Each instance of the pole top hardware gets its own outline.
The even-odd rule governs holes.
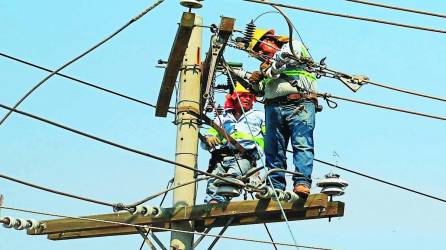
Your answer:
[[[193,8],[195,9],[200,8],[202,7],[202,3],[200,3],[204,0],[181,0],[180,3],[183,6],[189,8]]]

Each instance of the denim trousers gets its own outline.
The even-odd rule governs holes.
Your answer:
[[[313,133],[315,125],[315,105],[312,101],[303,99],[299,101],[285,104],[275,103],[265,104],[266,124],[265,146],[266,166],[270,169],[278,168],[287,169],[287,160],[286,153],[288,144],[291,138],[291,144],[293,151],[293,163],[295,167],[295,171],[303,174],[303,177],[292,176],[294,186],[300,184],[311,188],[311,174],[313,169],[314,149]],[[271,181],[274,188],[285,190],[286,184],[285,173],[279,172],[270,175]],[[295,110],[301,110],[298,112]],[[269,181],[267,184],[270,185]]]
[[[227,174],[233,177],[241,176],[253,167],[251,163],[248,159],[239,159],[232,157],[224,157],[222,161],[216,164],[215,168],[211,173],[217,175]],[[206,191],[206,196],[204,202],[208,203],[212,200],[219,202],[225,202],[230,201],[222,196],[216,194],[216,188],[213,184],[216,179],[213,178],[208,180]]]

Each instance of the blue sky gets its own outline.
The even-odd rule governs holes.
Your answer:
[[[0,127],[0,173],[57,189],[106,201],[130,203],[162,189],[173,174],[173,166],[114,148],[15,114]],[[318,114],[315,135],[317,158],[339,164],[358,171],[444,198],[446,194],[443,178],[446,174],[444,155],[446,144],[446,122],[338,101],[338,109],[330,109],[323,103],[324,111]],[[286,10],[316,59],[327,57],[328,66],[349,73],[366,75],[375,81],[437,96],[446,96],[444,84],[445,34],[427,32],[295,11]],[[350,182],[346,195],[338,199],[346,203],[345,217],[339,219],[290,222],[298,243],[336,249],[443,249],[445,204],[316,163],[313,176],[316,180],[332,170]],[[0,1],[1,52],[53,69],[58,67],[110,34],[149,5],[152,1]],[[21,109],[110,140],[168,158],[174,158],[176,128],[172,125],[172,118],[155,118],[153,109],[104,93],[59,77],[54,77],[21,105]],[[65,69],[63,73],[151,102],[156,102],[164,70],[155,67],[157,59],[167,59],[183,8],[175,0],[168,0],[97,50]],[[0,192],[6,196],[4,205],[70,215],[109,214],[110,208],[57,196],[0,179]],[[53,242],[42,236],[30,236],[14,230],[0,229],[1,250],[26,249],[137,249],[142,241],[138,235]],[[413,97],[367,85],[354,94],[335,79],[320,79],[318,91],[442,116],[446,115],[444,103]],[[444,19],[363,6],[339,1],[280,1],[301,6],[395,21],[441,29],[445,23]],[[0,58],[0,103],[12,105],[30,88],[48,74],[5,58]],[[234,0],[215,1],[205,0],[203,8],[196,11],[207,25],[219,22],[221,15],[236,18],[236,28],[243,29],[246,23],[271,7]],[[440,1],[386,1],[390,4],[441,13],[446,13],[446,5]],[[258,239],[268,239],[261,225],[228,228],[226,234]],[[258,20],[258,27],[273,28],[282,35],[288,32],[285,21],[278,14],[269,14]],[[272,246],[221,239],[214,249],[272,249]],[[225,54],[227,60],[242,61],[249,70],[257,69],[258,63],[241,52],[229,48]],[[283,222],[270,225],[275,240],[291,242],[291,238]],[[0,214],[24,218],[49,219],[45,217],[2,210]],[[199,167],[204,170],[209,156],[207,152],[199,151]],[[207,50],[210,32],[204,29],[203,50]],[[202,203],[204,184],[199,186],[198,203]],[[160,237],[167,243],[170,233],[160,233]],[[166,206],[170,205],[172,197],[168,195]],[[160,200],[153,200],[149,205],[156,205]],[[333,150],[340,156],[334,158]],[[311,192],[320,191],[314,187]]]

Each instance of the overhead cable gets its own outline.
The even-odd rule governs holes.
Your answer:
[[[388,85],[367,80],[366,82],[371,85],[372,85],[400,92],[417,96],[435,100],[446,102],[446,99],[441,97],[438,97],[421,93],[416,92],[398,88]]]
[[[421,116],[425,117],[439,120],[446,121],[446,117],[432,115],[424,113],[407,110],[394,107],[377,104],[372,103],[353,99],[342,97],[337,96],[326,93],[318,93],[317,96],[322,97],[326,100],[330,98],[342,100],[354,103],[380,108],[399,112],[406,113],[414,115]]]
[[[357,3],[367,5],[385,8],[397,10],[401,11],[414,13],[419,14],[426,15],[443,18],[446,18],[446,15],[437,13],[435,13],[424,11],[414,9],[410,9],[397,6],[393,6],[384,4],[366,1],[356,0],[345,0],[345,1]]]
[[[27,186],[37,189],[56,194],[63,196],[69,197],[80,200],[86,201],[92,203],[113,207],[117,204],[114,204],[107,202],[97,200],[76,195],[52,189],[38,185],[25,181],[21,180],[2,174],[0,174],[0,178],[1,178],[21,184]]]
[[[184,168],[197,173],[219,179],[227,183],[234,184],[235,183],[224,178],[190,166],[170,160],[164,158],[150,153],[145,152],[125,146],[121,144],[110,141],[75,129],[69,127],[49,120],[17,109],[1,104],[0,103],[0,108],[3,108],[13,112],[18,113],[31,118],[71,132],[94,140],[104,143],[124,150],[130,152],[144,156],[167,163]],[[244,187],[248,186],[246,183]],[[257,190],[256,188],[252,190]]]
[[[69,61],[50,73],[50,74],[40,81],[27,92],[12,108],[16,108],[29,96],[49,79],[65,68],[78,60],[91,52],[118,34],[132,24],[138,20],[150,11],[155,8],[166,0],[159,0],[139,14],[131,19],[124,25],[110,35],[81,54]],[[0,121],[0,127],[4,122],[4,121],[14,112],[10,110]]]
[[[340,17],[359,20],[371,22],[384,24],[388,25],[414,29],[427,31],[439,33],[446,33],[446,30],[434,29],[434,28],[419,26],[405,24],[393,22],[378,19],[356,16],[337,13],[318,10],[314,9],[306,8],[278,3],[274,3],[266,2],[258,0],[241,0],[243,1],[257,3],[266,5],[277,6],[292,9],[315,13],[320,14]]]
[[[56,73],[56,75],[66,78],[71,80],[97,89],[103,91],[107,92],[111,94],[116,95],[135,102],[148,106],[152,107],[156,107],[156,105],[151,104],[136,98],[131,97],[117,92],[88,82],[65,74],[60,73]],[[28,61],[23,60],[0,52],[0,56],[2,56],[21,63],[49,72],[53,72],[53,70],[32,63]]]
[[[380,179],[371,176],[352,170],[339,166],[339,165],[316,159],[314,159],[314,161],[330,166],[349,172],[357,175],[365,177],[370,179],[395,187],[417,194],[442,202],[446,202],[446,200],[435,196],[431,195],[409,188],[396,184]],[[289,151],[287,152],[291,152],[293,151]]]
[[[187,231],[175,229],[170,229],[158,227],[142,225],[127,223],[104,220],[84,217],[71,216],[52,213],[46,212],[35,211],[27,209],[22,209],[11,207],[4,206],[0,206],[1,210],[2,209],[21,212],[42,215],[54,217],[71,219],[75,219],[93,222],[107,223],[109,224],[125,226],[134,227],[164,231],[178,232],[183,233],[199,235],[204,235],[217,238],[217,237],[226,239],[243,241],[250,242],[268,244],[274,244],[282,246],[286,246],[295,247],[297,246],[289,243],[279,242],[272,242],[268,241],[245,238],[241,237],[217,235],[213,234],[206,234],[204,233]],[[333,250],[333,249],[302,245],[296,245],[299,247],[310,249],[325,250]]]

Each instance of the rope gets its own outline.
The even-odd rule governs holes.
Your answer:
[[[104,39],[78,56],[69,61],[55,70],[39,82],[28,91],[13,107],[13,109],[17,108],[22,102],[49,79],[68,66],[91,52],[100,46],[105,43],[125,29],[132,24],[163,2],[165,0],[158,0],[158,1],[138,15],[133,18],[120,28]],[[14,112],[11,109],[0,121],[0,127],[4,123],[7,118]]]
[[[366,21],[371,22],[384,24],[388,25],[414,29],[427,31],[439,33],[446,33],[446,30],[443,30],[426,27],[405,24],[393,22],[377,19],[355,16],[324,11],[307,8],[300,7],[289,5],[284,4],[274,3],[265,2],[257,0],[243,0],[241,1],[257,3],[266,5],[277,6],[292,9],[315,13],[319,14],[326,15],[341,17],[346,18]]]

